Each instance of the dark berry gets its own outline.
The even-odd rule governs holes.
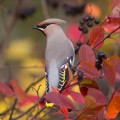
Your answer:
[[[95,24],[99,24],[100,22],[100,20],[98,19],[96,19],[94,20]]]
[[[80,25],[79,28],[79,30],[83,31],[84,28],[83,25]]]
[[[84,27],[83,29],[83,33],[88,33],[88,29]]]
[[[94,20],[94,17],[93,16],[89,16],[89,20]]]
[[[88,23],[87,21],[87,26],[90,27],[94,26],[93,25],[93,23],[89,21]]]
[[[80,47],[82,44],[79,40],[76,44],[78,44],[76,45]]]
[[[77,46],[75,48],[75,54],[77,54],[80,48],[81,47]]]
[[[80,20],[80,24],[84,25],[82,24],[84,24],[84,20]]]
[[[89,16],[85,16],[83,19],[86,21],[90,20],[89,19]]]
[[[103,68],[102,67],[102,65],[101,67],[102,61],[98,59],[97,58],[95,65],[95,66],[98,70]]]
[[[79,83],[82,79],[83,81],[83,75],[82,71],[78,70],[77,74],[78,78]]]
[[[100,52],[98,55],[98,59],[100,60],[105,59],[107,59],[107,57],[104,52]]]

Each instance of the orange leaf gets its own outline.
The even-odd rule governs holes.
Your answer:
[[[112,119],[116,118],[117,115],[120,111],[120,91],[116,91],[113,96],[112,99],[111,99],[106,111],[106,118]]]
[[[114,87],[115,78],[116,74],[115,69],[112,63],[108,60],[105,60],[104,58],[103,63],[103,71],[105,76],[109,81],[112,88]]]
[[[115,69],[116,74],[115,81],[120,82],[120,57],[116,56],[111,56],[109,59],[109,60],[113,65]]]
[[[95,27],[91,32],[90,35],[90,43],[91,47],[93,47],[98,43],[104,38],[104,29],[100,26]],[[105,42],[103,42],[99,44],[96,48],[100,48],[103,44]]]

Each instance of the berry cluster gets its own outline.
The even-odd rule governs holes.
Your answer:
[[[82,20],[81,18],[80,23],[79,30],[83,32],[84,33],[88,33],[88,31],[87,27],[91,27],[95,24],[93,23],[98,24],[100,23],[100,20],[95,18],[91,15],[89,15],[85,16]]]
[[[103,59],[107,59],[107,55],[106,57],[105,53],[101,52],[99,53],[98,53],[95,65],[98,70],[101,69],[102,69],[102,64],[101,66]]]

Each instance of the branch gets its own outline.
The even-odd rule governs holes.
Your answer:
[[[14,103],[12,109],[9,120],[11,120],[15,107],[16,103],[17,105],[17,100],[19,99],[15,98]]]
[[[47,107],[45,106],[43,106],[31,119],[29,120],[35,120],[40,113]]]
[[[43,76],[36,81],[32,83],[26,88],[25,92],[28,92],[30,88],[39,82],[44,78],[46,77],[44,76]]]
[[[108,38],[115,32],[119,29],[120,29],[120,26],[119,26],[111,32],[105,37],[94,46],[93,49],[94,49],[106,39]]]
[[[38,105],[38,102],[26,111],[20,115],[16,117],[11,119],[11,120],[15,120],[19,119],[25,115],[33,109]],[[39,98],[39,103],[42,102],[43,99],[46,93],[46,91],[40,100]]]

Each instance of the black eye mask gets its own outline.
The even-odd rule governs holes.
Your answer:
[[[49,25],[51,24],[45,24],[37,27],[42,28],[44,29]]]

